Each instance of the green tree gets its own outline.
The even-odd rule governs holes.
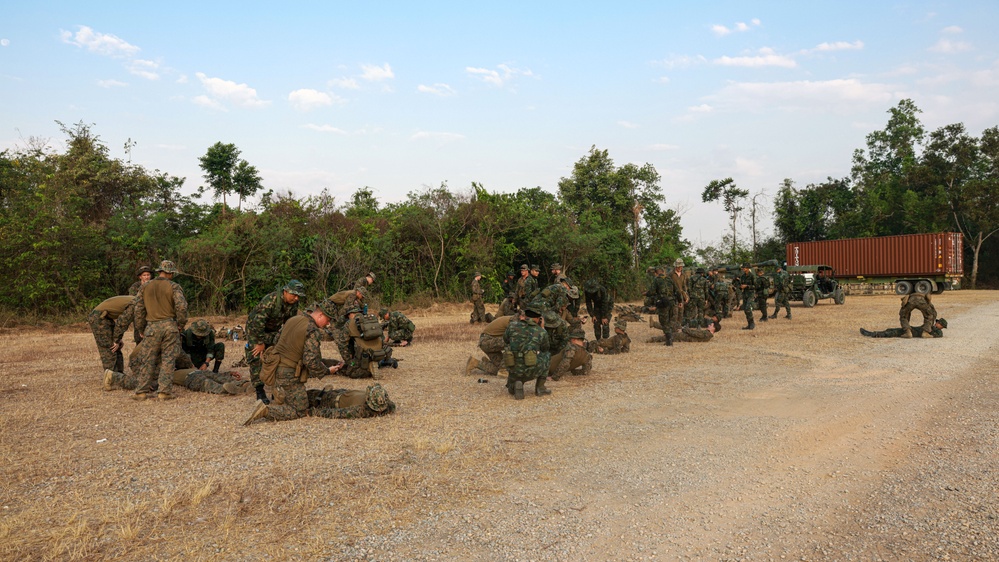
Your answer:
[[[702,202],[711,202],[722,201],[724,210],[728,213],[732,224],[731,240],[732,244],[732,259],[736,260],[737,248],[737,221],[739,213],[743,210],[741,203],[748,195],[749,191],[737,187],[733,179],[729,177],[722,180],[713,180],[702,190]]]
[[[244,199],[252,196],[262,189],[261,180],[257,169],[246,161],[240,158],[241,152],[234,144],[217,142],[208,148],[205,154],[199,158],[200,166],[204,173],[203,177],[216,198],[222,197],[224,217],[227,209],[227,195],[235,193],[239,198],[238,210],[241,210],[241,204]],[[205,191],[203,186],[200,192]]]

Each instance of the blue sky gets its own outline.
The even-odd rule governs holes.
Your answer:
[[[652,163],[660,173],[667,206],[681,210],[685,236],[696,245],[717,243],[729,225],[720,204],[702,204],[699,193],[710,180],[732,176],[740,187],[772,196],[784,177],[803,185],[849,174],[853,150],[864,147],[865,135],[886,125],[888,110],[906,97],[914,100],[928,129],[962,121],[974,135],[999,123],[999,3],[993,1],[859,2],[510,2],[480,6],[465,2],[39,2],[7,2],[0,10],[0,149],[23,146],[31,136],[46,139],[61,150],[63,137],[55,121],[89,123],[117,157],[125,158],[124,142],[133,139],[132,162],[185,178],[188,192],[203,184],[197,159],[216,141],[237,144],[244,158],[260,170],[266,188],[306,195],[326,188],[342,202],[357,189],[369,185],[382,202],[402,200],[408,192],[447,182],[452,189],[467,189],[473,180],[496,192],[538,186],[552,192],[591,145],[608,150],[617,165]],[[766,230],[772,228],[767,200]]]

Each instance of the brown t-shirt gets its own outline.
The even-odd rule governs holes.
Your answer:
[[[107,299],[95,307],[96,311],[106,312],[105,317],[115,321],[135,299],[131,296],[116,296]]]
[[[502,316],[495,319],[486,326],[482,333],[494,337],[502,337],[514,316]]]
[[[310,323],[310,317],[303,313],[289,319],[282,328],[280,337],[275,345],[274,351],[280,358],[279,367],[296,368],[302,360],[308,328]]]
[[[152,280],[142,287],[141,291],[146,313],[146,322],[150,323],[163,320],[172,319],[176,319],[176,313],[173,290],[173,282],[162,277]]]

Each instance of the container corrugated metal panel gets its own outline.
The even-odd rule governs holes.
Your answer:
[[[962,237],[961,233],[935,233],[823,241],[791,243],[786,246],[787,265],[813,265],[822,264],[832,266],[836,271],[836,277],[889,277],[963,275],[963,260]]]

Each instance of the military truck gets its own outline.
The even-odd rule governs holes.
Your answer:
[[[836,304],[841,305],[845,303],[845,293],[835,278],[835,270],[829,265],[804,265],[802,266],[791,266],[786,269],[790,276],[791,286],[789,297],[789,301],[801,301],[804,307],[811,308],[821,299],[832,299]]]

